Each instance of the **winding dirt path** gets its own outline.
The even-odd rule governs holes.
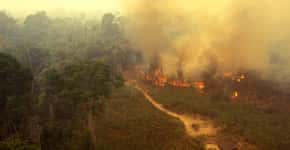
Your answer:
[[[163,112],[169,116],[170,116],[179,120],[184,124],[185,130],[188,135],[192,137],[212,137],[216,135],[218,131],[218,130],[210,121],[202,119],[201,117],[197,116],[189,116],[176,113],[163,107],[162,104],[158,103],[152,96],[150,96],[146,90],[142,88],[132,81],[128,81],[130,82],[125,83],[129,86],[133,87],[142,93],[147,100],[157,109],[162,112]],[[205,146],[206,150],[220,150],[219,146],[217,144],[213,143],[205,143]]]

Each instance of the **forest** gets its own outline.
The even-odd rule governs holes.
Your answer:
[[[128,40],[123,36],[122,27],[122,22],[123,18],[110,13],[105,14],[100,18],[95,18],[89,19],[73,17],[61,18],[51,18],[43,11],[27,16],[23,21],[16,19],[2,11],[0,15],[0,71],[1,94],[0,149],[15,149],[19,150],[50,149],[90,149],[90,126],[96,125],[95,117],[100,116],[104,110],[107,97],[110,97],[114,90],[123,86],[124,82],[121,71],[141,62],[143,58],[141,54],[131,49]]]
[[[21,10],[18,6],[7,1],[3,9],[0,5],[0,150],[287,150],[290,146],[290,69],[290,47],[289,43],[290,31],[289,2],[283,0],[258,2],[225,0],[220,1],[160,0],[156,1],[112,0],[88,3],[75,1],[58,3],[53,0],[37,2],[35,9],[18,14]],[[112,7],[121,7],[120,10],[99,12],[88,11],[103,7],[107,4]],[[89,10],[79,13],[65,14],[65,9],[71,7],[77,9]],[[52,7],[57,4],[63,4],[57,14],[42,5]],[[26,6],[36,0],[28,0],[19,4]]]

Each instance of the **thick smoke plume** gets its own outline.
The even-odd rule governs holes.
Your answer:
[[[190,78],[197,77],[211,65],[214,64],[217,66],[217,73],[241,71],[241,70],[257,72],[262,77],[280,80],[287,80],[287,76],[290,75],[289,61],[290,51],[289,47],[290,29],[290,11],[288,8],[290,2],[286,0],[280,0],[274,1],[266,0],[262,1],[244,0],[223,0],[219,1],[207,0],[138,0],[124,0],[124,10],[128,17],[127,32],[129,37],[138,50],[143,51],[148,63],[152,62],[152,59],[160,58],[160,64],[167,75],[175,75],[182,70],[184,76]]]

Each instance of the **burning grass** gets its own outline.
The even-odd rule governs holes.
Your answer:
[[[153,72],[146,73],[143,71],[139,71],[139,76],[141,76],[142,80],[153,83],[155,86],[160,87],[165,87],[167,86],[179,88],[195,88],[201,91],[201,92],[205,89],[205,85],[204,82],[200,81],[194,81],[196,82],[191,81],[187,81],[182,79],[176,79],[170,78],[164,75],[162,69],[154,69]]]
[[[209,96],[213,99],[222,99],[227,100],[231,102],[236,102],[241,101],[245,103],[253,104],[261,109],[277,111],[285,111],[290,112],[290,105],[289,101],[290,97],[290,92],[280,87],[281,85],[275,82],[268,80],[263,79],[254,73],[244,72],[227,72],[220,74],[213,72],[205,72],[202,77],[198,80],[190,79],[186,80],[182,78],[171,78],[164,75],[162,69],[157,68],[150,72],[139,71],[139,78],[147,83],[152,84],[159,88],[169,87],[186,89],[186,88],[197,91],[201,94]]]
[[[204,72],[201,81],[189,81],[182,79],[177,80],[166,77],[161,70],[157,73],[151,72],[141,74],[137,77],[143,82],[139,82],[148,89],[153,97],[166,108],[181,114],[198,114],[206,117],[210,117],[222,126],[224,131],[220,138],[221,142],[229,140],[227,143],[239,143],[240,141],[249,140],[244,144],[249,143],[257,145],[259,149],[268,150],[272,150],[289,149],[290,145],[290,120],[288,116],[290,115],[290,105],[289,101],[290,97],[289,91],[285,90],[286,88],[275,82],[264,79],[252,72],[227,72],[223,74],[218,74],[213,71]],[[188,84],[188,86],[181,86],[170,83],[176,81]]]

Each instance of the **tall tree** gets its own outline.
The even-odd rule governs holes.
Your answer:
[[[70,145],[64,145],[65,141],[72,139],[68,138],[74,136],[72,130],[77,130],[86,128],[90,134],[91,139],[94,139],[95,134],[94,132],[94,116],[102,112],[104,103],[103,98],[109,96],[113,87],[122,85],[122,78],[113,74],[109,66],[102,63],[91,61],[84,62],[76,62],[62,63],[58,66],[54,66],[48,69],[43,71],[43,77],[40,79],[42,95],[41,110],[41,118],[45,118],[41,122],[43,129],[41,136],[43,148],[54,146],[54,147],[61,146],[65,149],[69,149]],[[58,135],[68,134],[69,136],[60,139]],[[75,127],[79,123],[79,127]]]
[[[25,36],[27,36],[29,40],[30,41],[34,43],[38,43],[40,42],[50,33],[52,22],[48,16],[47,16],[46,12],[42,11],[27,17],[24,22],[24,32]]]
[[[9,55],[0,53],[0,107],[0,111],[1,119],[0,119],[2,127],[2,131],[4,134],[0,134],[2,137],[6,132],[13,134],[18,131],[18,126],[21,125],[21,122],[26,113],[29,111],[30,100],[29,95],[30,95],[32,79],[32,75],[30,71],[19,64],[16,59]]]
[[[7,43],[5,42],[9,42],[15,39],[16,38],[17,28],[16,20],[13,18],[7,15],[8,14],[0,10],[0,48],[5,46]]]

